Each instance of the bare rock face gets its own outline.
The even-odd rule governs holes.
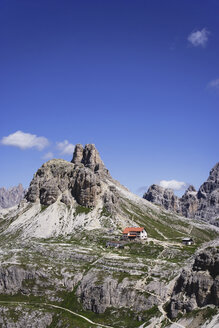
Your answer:
[[[165,189],[157,185],[150,186],[147,192],[142,196],[147,200],[159,205],[168,210],[173,211],[182,215],[186,217],[200,219],[207,221],[211,223],[219,226],[219,163],[217,163],[210,172],[209,178],[201,186],[197,192],[194,187],[195,186],[190,185],[189,187],[181,198],[176,197],[171,189]]]
[[[20,185],[7,189],[3,188],[0,188],[0,208],[7,208],[11,207],[20,203],[20,201],[24,198],[25,192],[24,188],[23,188],[22,184],[18,184]]]
[[[96,174],[93,172],[86,168],[81,168],[83,169],[78,170],[76,176],[75,182],[72,191],[71,190],[72,195],[80,205],[88,207],[94,207],[96,204],[98,196],[101,192],[100,177],[98,173]]]
[[[47,162],[37,171],[31,183],[26,196],[26,199],[31,202],[40,201],[41,204],[46,205],[50,205],[59,200],[68,205],[76,201],[79,205],[87,207],[95,207],[102,191],[100,182],[107,178],[111,178],[101,159],[97,150],[93,144],[89,144],[84,147],[80,144],[75,146],[72,162],[68,162],[60,159],[54,159]]]
[[[82,163],[83,157],[83,153],[84,149],[82,145],[81,144],[77,144],[75,147],[74,154],[73,153],[72,163],[73,163],[77,164]]]
[[[104,313],[106,309],[111,307],[120,308],[130,308],[130,300],[131,300],[133,311],[138,312],[150,309],[153,305],[158,305],[159,302],[156,296],[151,295],[147,296],[135,289],[136,282],[131,282],[127,279],[125,279],[120,283],[115,279],[110,276],[103,277],[102,281],[98,281],[98,273],[94,270],[88,272],[83,278],[77,290],[77,294],[85,310],[90,310],[96,313]]]
[[[155,184],[151,185],[148,190],[143,196],[143,198],[147,200],[156,204],[156,205],[160,205],[166,209],[167,210],[178,212],[179,212],[179,201],[178,197],[174,195],[174,193],[172,189],[166,189],[162,187]]]
[[[84,147],[80,144],[78,144],[77,146],[76,144],[75,150],[73,156],[72,163],[78,164],[82,163],[85,167],[88,167],[94,171],[102,170],[105,169],[104,165],[96,148],[94,144],[89,144]]]
[[[219,161],[212,169],[208,178],[207,181],[202,184],[199,190],[197,195],[198,201],[198,208],[196,214],[196,218],[203,218],[208,220],[219,219]],[[219,220],[217,223],[218,223],[219,226]]]
[[[196,213],[198,206],[197,192],[196,191],[194,187],[191,184],[185,192],[181,199],[179,199],[180,207],[180,214],[181,214],[186,217],[194,217]]]
[[[34,269],[29,271],[26,270],[15,265],[12,265],[6,268],[2,266],[0,268],[0,293],[3,294],[3,293],[8,294],[16,293],[22,290],[23,287],[22,282],[26,279],[35,279],[37,275],[36,276],[36,272]]]
[[[189,312],[193,310],[198,307],[202,307],[211,304],[218,306],[219,304],[219,248],[212,248],[201,252],[200,254],[196,256],[192,269],[184,269],[178,279],[175,285],[171,299],[169,309],[169,314],[171,318],[175,318],[179,312]]]

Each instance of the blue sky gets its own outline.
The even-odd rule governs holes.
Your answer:
[[[131,0],[96,0],[66,1],[48,0],[0,0],[0,91],[1,126],[0,139],[0,186],[10,187],[21,182],[27,187],[34,173],[46,159],[52,156],[71,160],[73,147],[77,143],[95,143],[103,160],[113,176],[134,192],[142,192],[148,186],[161,180],[174,180],[199,186],[208,176],[209,170],[218,162],[219,80],[219,1],[187,0],[181,1],[171,0]]]

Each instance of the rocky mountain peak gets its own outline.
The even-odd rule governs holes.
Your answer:
[[[74,151],[72,160],[71,162],[75,164],[82,163],[83,157],[83,149],[84,151],[83,145],[79,144],[76,144]]]
[[[150,186],[148,190],[143,196],[143,198],[158,205],[160,205],[164,207],[165,209],[169,210],[178,211],[178,199],[176,195],[175,197],[173,190],[171,189],[166,189],[158,185],[154,184]]]
[[[201,186],[197,192],[194,186],[190,185],[181,198],[179,198],[169,189],[165,189],[159,186],[155,185],[150,186],[147,192],[143,196],[145,199],[163,207],[168,210],[176,212],[186,217],[192,218],[203,219],[212,223],[219,226],[219,220],[218,222],[219,214],[219,161],[211,170],[208,179]]]
[[[189,186],[186,191],[186,193],[191,192],[196,192],[196,190],[194,186],[193,185],[189,185]]]
[[[202,184],[198,192],[198,198],[206,198],[206,194],[208,194],[219,188],[219,161],[211,170],[208,178],[207,181]]]
[[[13,206],[19,203],[23,199],[25,192],[24,188],[23,188],[22,184],[18,184],[18,186],[14,186],[8,189],[4,188],[5,187],[0,188],[0,208],[8,208]]]
[[[73,156],[72,163],[76,164],[80,164],[81,163],[86,167],[88,167],[95,171],[97,171],[100,169],[104,168],[104,164],[101,159],[99,153],[94,144],[86,144],[84,148],[81,144],[77,144],[75,147],[74,153]]]
[[[42,165],[35,174],[33,179],[30,184],[26,197],[27,201],[32,202],[39,202],[43,205],[50,205],[54,203],[58,200],[69,206],[72,205],[76,206],[78,204],[85,207],[93,208],[102,201],[109,210],[113,200],[115,201],[113,194],[110,190],[105,190],[102,185],[108,182],[107,181],[112,179],[107,169],[106,169],[94,144],[87,144],[84,148],[81,144],[77,144],[74,151],[73,158],[71,162],[59,159],[54,159],[49,161]]]
[[[209,177],[207,181],[213,181],[217,183],[218,185],[219,183],[219,162],[211,169]]]

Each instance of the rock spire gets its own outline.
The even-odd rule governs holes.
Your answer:
[[[89,167],[90,168],[94,171],[97,171],[104,168],[104,165],[100,157],[99,153],[94,144],[86,144],[84,148],[81,144],[77,144],[75,147],[74,154],[73,153],[72,163],[77,164],[78,164],[82,163],[85,167]]]
[[[97,150],[93,144],[88,144],[84,147],[78,143],[75,148],[72,161],[68,162],[60,159],[54,159],[47,162],[39,168],[30,184],[26,197],[27,201],[34,202],[40,201],[39,202],[44,205],[50,205],[56,202],[58,199],[67,205],[73,204],[76,202],[80,205],[90,208],[95,207],[98,201],[102,196],[104,203],[109,203],[107,196],[102,194],[103,193],[102,186],[102,182],[106,179],[112,179],[104,165]],[[109,191],[108,196],[112,194]]]

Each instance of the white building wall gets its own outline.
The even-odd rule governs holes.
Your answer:
[[[147,234],[145,230],[144,229],[141,233],[140,231],[140,239],[146,239],[147,238]]]

